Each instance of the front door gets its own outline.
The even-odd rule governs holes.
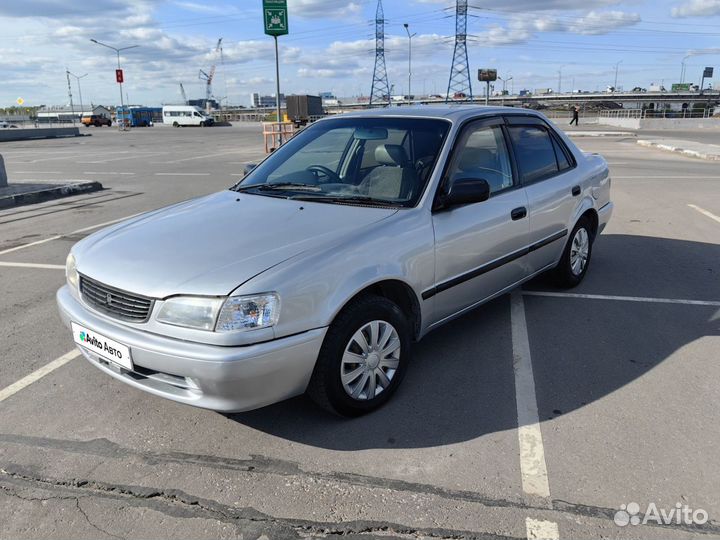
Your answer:
[[[436,267],[434,287],[423,294],[425,298],[434,297],[433,323],[437,323],[523,279],[529,272],[526,250],[529,233],[526,191],[519,185],[511,163],[503,120],[498,118],[473,122],[465,127],[460,135],[443,183],[447,185],[458,178],[478,178],[486,180],[490,186],[490,197],[487,201],[436,211],[433,215]]]

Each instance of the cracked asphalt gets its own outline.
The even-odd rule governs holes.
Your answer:
[[[162,400],[112,380],[81,358],[74,358],[0,401],[0,538],[244,538],[538,538],[720,538],[720,430],[715,429],[720,391],[720,224],[688,204],[720,217],[720,168],[715,164],[641,148],[623,137],[577,138],[583,150],[601,152],[611,164],[616,212],[607,230],[597,241],[589,275],[569,296],[540,278],[526,285],[522,295],[502,297],[427,336],[415,349],[414,363],[394,400],[376,414],[349,421],[328,416],[302,397],[244,414],[223,415]],[[11,181],[99,180],[105,191],[0,211],[0,393],[73,349],[72,339],[55,312],[54,293],[65,281],[61,267],[71,245],[103,223],[225,188],[239,179],[243,163],[262,157],[260,129],[253,124],[228,128],[175,130],[158,127],[124,133],[106,129],[91,130],[92,137],[7,143],[0,146]],[[511,303],[522,300],[549,498],[526,491],[518,423],[517,348]],[[707,511],[708,522],[616,526],[615,513],[635,501],[644,516],[650,503],[668,511],[679,504]],[[553,528],[532,529],[532,523],[551,524]]]

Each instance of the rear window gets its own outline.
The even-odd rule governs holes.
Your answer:
[[[558,172],[558,164],[553,143],[549,133],[544,128],[536,126],[511,126],[509,130],[522,182],[527,183],[546,177]]]

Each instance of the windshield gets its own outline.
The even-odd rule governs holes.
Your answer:
[[[233,189],[255,194],[334,203],[355,203],[400,206],[414,206],[422,194],[431,174],[450,125],[446,120],[413,118],[351,118],[325,120],[312,125],[298,134],[255,169]]]

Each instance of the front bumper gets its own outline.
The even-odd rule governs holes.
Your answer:
[[[94,365],[116,379],[158,396],[195,406],[225,412],[239,412],[261,407],[304,393],[308,383],[327,329],[321,328],[266,342],[246,346],[228,347],[187,342],[137,330],[91,312],[73,296],[66,284],[56,293],[61,319],[68,328],[73,321],[131,348],[134,367],[131,371],[106,361],[83,347],[79,347],[84,356]]]

